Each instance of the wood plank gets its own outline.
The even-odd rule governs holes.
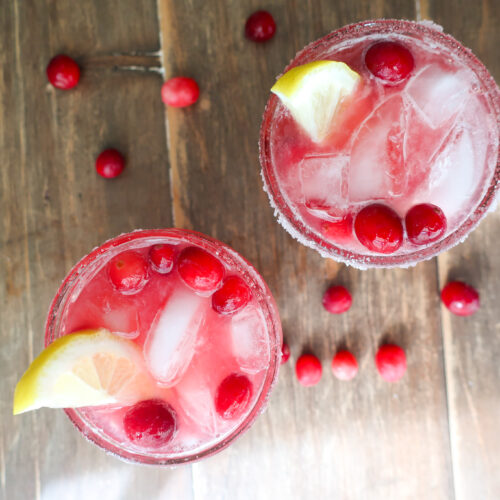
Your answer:
[[[456,497],[463,500],[472,498],[495,499],[500,498],[500,479],[498,472],[500,465],[498,423],[500,419],[500,402],[498,396],[498,388],[500,381],[500,367],[498,361],[500,354],[498,298],[500,294],[498,275],[500,268],[500,234],[498,230],[500,222],[500,214],[497,210],[486,218],[465,243],[439,257],[440,288],[449,280],[458,279],[466,281],[477,287],[481,294],[482,306],[479,313],[469,318],[454,317],[443,308],[442,316],[451,439]],[[498,58],[500,11],[498,2],[486,0],[476,2],[433,0],[422,14],[441,24],[445,30],[467,46],[481,59],[498,82],[500,78],[500,62]]]
[[[0,446],[0,498],[8,500],[44,498],[86,499],[104,496],[108,499],[152,498],[167,493],[176,498],[191,498],[191,474],[189,468],[172,471],[130,466],[119,461],[86,442],[72,426],[62,411],[43,410],[13,418],[11,414],[12,393],[16,382],[36,354],[42,349],[45,315],[51,300],[65,274],[76,261],[101,242],[120,233],[143,227],[165,227],[171,225],[170,191],[163,111],[160,95],[161,78],[154,73],[116,71],[115,66],[128,66],[129,56],[112,56],[114,50],[155,50],[159,47],[155,1],[121,2],[119,11],[97,1],[78,5],[73,2],[3,2],[0,18],[0,93],[2,116],[0,122],[0,252],[2,321]],[[63,48],[82,56],[80,60],[103,60],[103,54],[110,53],[111,63],[85,66],[82,80],[77,88],[69,92],[56,91],[46,82],[45,67],[50,57]],[[95,156],[106,146],[118,147],[127,157],[126,172],[119,178],[110,182],[98,177],[94,169]]]
[[[264,4],[254,1],[228,8],[217,2],[160,0],[159,6],[166,77],[182,74],[197,78],[202,90],[201,101],[191,109],[167,111],[169,150],[172,173],[175,224],[196,229],[226,241],[256,265],[268,282],[278,301],[286,336],[292,347],[292,362],[283,368],[268,410],[247,434],[222,454],[193,466],[193,485],[196,498],[240,499],[287,498],[367,498],[451,498],[453,493],[435,260],[408,270],[382,270],[361,272],[325,260],[291,239],[275,221],[260,181],[257,146],[260,120],[273,79],[303,45],[346,23],[373,17],[415,17],[415,3],[408,1],[365,2],[283,1]],[[373,362],[374,352],[383,339],[393,339],[408,349],[409,369],[405,382],[389,386],[377,378]],[[259,8],[269,8],[277,22],[277,36],[266,44],[256,45],[243,38],[243,26],[248,15]],[[326,375],[318,387],[307,389],[299,387],[293,376],[293,362],[303,350],[312,350],[322,358]],[[323,289],[331,282],[345,283],[354,291],[355,305],[347,315],[335,319],[321,310],[320,302]],[[361,359],[361,373],[357,380],[347,385],[333,380],[328,365],[337,346],[348,345]]]

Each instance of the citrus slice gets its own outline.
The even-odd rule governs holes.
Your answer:
[[[54,408],[92,406],[121,403],[126,404],[133,403],[141,398],[142,393],[154,384],[144,365],[140,348],[131,341],[119,337],[104,329],[79,331],[59,338],[47,347],[32,363],[17,384],[14,395],[13,413],[17,414],[43,407],[50,407]]]
[[[328,134],[331,123],[342,101],[348,96],[353,94],[361,76],[344,63],[336,61],[316,61],[293,68],[280,77],[271,89],[289,110],[296,121],[302,126],[314,142],[321,142]]]

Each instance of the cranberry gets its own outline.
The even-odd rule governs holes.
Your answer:
[[[323,296],[322,303],[325,309],[329,312],[333,314],[340,314],[345,312],[349,310],[352,304],[352,297],[349,291],[343,286],[338,285],[336,286],[332,286],[326,290]]]
[[[108,149],[101,152],[97,158],[96,161],[95,167],[98,174],[105,178],[114,178],[121,174],[124,168],[125,164],[125,160],[122,154],[118,151],[114,149]]]
[[[149,258],[151,263],[151,267],[157,272],[162,274],[166,274],[170,272],[173,268],[175,259],[175,247],[167,244],[156,244],[151,247],[149,253]]]
[[[408,238],[411,242],[417,245],[424,245],[435,241],[441,238],[446,231],[447,223],[446,218],[443,212],[438,206],[431,204],[420,204],[412,207],[407,213],[405,217],[405,222]]]
[[[177,429],[176,414],[172,407],[164,401],[157,399],[143,400],[131,407],[126,413],[123,420],[123,424],[125,432],[129,439],[136,444],[142,447],[149,448],[158,448],[163,446],[170,442],[174,437]]]
[[[252,14],[247,20],[245,26],[245,34],[247,38],[255,42],[264,42],[270,39],[274,36],[276,29],[276,25],[274,19],[270,13],[261,9]]]
[[[375,360],[377,369],[382,378],[388,382],[396,382],[405,374],[407,365],[405,351],[399,346],[392,344],[387,344],[382,346],[381,346],[376,354]]]
[[[333,241],[342,242],[350,239],[352,235],[353,227],[353,218],[352,214],[348,214],[336,220],[330,221],[323,221],[321,225],[321,232],[325,238]]]
[[[282,344],[281,351],[282,355],[281,360],[281,364],[283,364],[287,362],[290,357],[291,354],[290,349],[287,343],[283,342]]]
[[[215,407],[218,414],[224,419],[229,420],[241,416],[248,406],[252,395],[252,385],[249,379],[244,375],[233,373],[227,377],[222,381],[217,389],[215,399]]]
[[[315,356],[311,354],[305,354],[301,356],[297,361],[295,369],[297,378],[301,385],[306,386],[306,387],[316,385],[320,381],[322,374],[322,366],[320,360]]]
[[[68,90],[74,87],[78,84],[80,77],[80,69],[77,63],[73,59],[66,55],[61,54],[54,57],[49,63],[46,69],[47,78],[54,87],[64,90]]]
[[[375,203],[364,207],[357,215],[354,224],[355,232],[361,244],[370,250],[374,252],[386,254],[392,253],[399,249],[403,241],[403,226],[401,220],[394,210],[384,205]]]
[[[346,381],[350,380],[354,378],[358,372],[358,364],[356,359],[354,355],[350,352],[346,350],[340,350],[334,355],[332,362],[332,369],[334,376],[340,380]]]
[[[414,60],[410,51],[405,47],[395,42],[379,42],[370,47],[365,56],[365,63],[371,73],[378,78],[387,82],[395,84],[400,82],[407,78],[414,66]]]
[[[219,285],[222,280],[224,273],[224,268],[219,260],[204,250],[196,247],[188,247],[183,250],[178,260],[178,267],[179,273],[184,282],[191,288],[196,291],[203,292],[207,292],[214,291]]]
[[[148,277],[148,265],[145,259],[138,253],[132,250],[123,252],[111,259],[108,265],[108,274],[112,283],[117,290],[124,294],[132,294],[137,292],[143,288],[147,281]]]
[[[173,107],[186,107],[192,105],[198,100],[200,91],[198,85],[194,79],[186,77],[175,77],[166,81],[162,86],[161,93],[162,99],[165,105]]]
[[[453,314],[461,316],[468,316],[477,312],[480,306],[480,299],[479,294],[475,288],[463,282],[457,281],[452,281],[445,285],[441,292],[441,299],[444,304]]]
[[[251,293],[250,289],[240,277],[236,276],[231,276],[225,279],[221,287],[212,295],[212,306],[214,310],[220,314],[232,314],[238,311],[247,305],[251,298]]]

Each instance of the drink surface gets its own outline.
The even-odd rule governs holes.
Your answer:
[[[278,100],[268,122],[269,160],[266,167],[271,169],[281,197],[297,220],[322,240],[354,254],[364,256],[376,255],[360,243],[352,229],[352,220],[363,207],[373,203],[382,203],[393,209],[403,219],[410,208],[418,204],[429,203],[441,208],[447,218],[447,228],[442,240],[463,224],[482,200],[492,180],[497,163],[498,149],[497,119],[476,72],[465,62],[461,54],[453,52],[436,38],[387,31],[321,43],[303,50],[293,62],[293,66],[316,60],[332,60],[345,62],[362,77],[354,94],[342,103],[332,123],[329,135],[320,144],[312,141],[282,103]],[[365,54],[376,42],[395,42],[410,50],[414,60],[414,69],[403,82],[395,85],[388,84],[371,74],[365,63]],[[406,255],[422,249],[406,239],[394,255]],[[300,230],[291,232],[301,240]]]
[[[209,251],[223,266],[224,279],[235,276],[242,279],[250,289],[250,300],[233,314],[221,314],[214,309],[212,302],[213,291],[197,292],[186,284],[179,273],[179,255],[187,248],[193,248],[193,243],[177,238],[157,237],[140,239],[127,244],[126,252],[132,251],[147,263],[147,281],[134,293],[119,291],[111,280],[109,268],[111,259],[124,254],[122,249],[116,249],[89,269],[86,276],[79,278],[61,309],[60,336],[87,328],[105,328],[117,335],[131,340],[139,346],[144,355],[144,362],[155,383],[138,389],[137,401],[159,399],[167,403],[174,412],[176,423],[175,437],[164,445],[148,449],[128,438],[124,420],[131,406],[109,406],[81,408],[77,411],[89,429],[101,436],[116,449],[171,459],[189,457],[202,452],[223,440],[242,424],[254,407],[262,391],[271,361],[273,341],[269,326],[269,312],[264,305],[271,300],[243,267],[224,255],[224,251]],[[221,413],[216,403],[219,386],[224,379],[235,374],[245,377],[249,383],[250,397],[241,411]],[[162,273],[156,270],[150,259],[151,247],[160,244],[166,244],[174,249],[174,266],[170,272]]]

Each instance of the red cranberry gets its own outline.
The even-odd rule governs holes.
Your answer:
[[[218,414],[224,419],[229,420],[241,416],[247,408],[250,402],[252,394],[252,385],[249,379],[244,375],[233,373],[224,379],[220,384],[217,390],[215,398],[215,407]]]
[[[417,245],[424,245],[435,241],[441,238],[444,234],[446,230],[447,224],[446,218],[443,212],[438,206],[431,204],[420,204],[412,207],[405,216],[405,222],[408,238],[411,242]]]
[[[352,304],[352,297],[349,291],[343,286],[338,285],[336,286],[332,286],[326,290],[323,296],[322,303],[325,309],[329,312],[333,314],[340,314],[345,312],[349,310]]]
[[[124,294],[132,294],[141,290],[147,282],[148,276],[148,264],[141,254],[131,250],[123,252],[111,259],[108,265],[108,274],[112,283],[117,290]]]
[[[175,259],[175,247],[167,244],[157,244],[152,246],[149,252],[149,258],[151,263],[151,267],[157,272],[162,274],[166,274],[170,272],[173,268]]]
[[[407,78],[414,66],[414,60],[410,51],[405,47],[395,42],[379,42],[370,47],[365,56],[365,63],[371,73],[378,78],[387,82],[395,84],[400,82]]]
[[[125,160],[122,154],[118,151],[114,149],[108,149],[101,152],[97,158],[96,161],[95,167],[98,174],[105,178],[114,178],[121,174],[124,168],[125,164]]]
[[[400,347],[393,344],[387,344],[382,346],[381,346],[376,354],[375,360],[377,369],[383,379],[388,382],[396,382],[405,374],[407,365],[405,351]]]
[[[346,350],[340,350],[334,355],[332,362],[332,369],[334,376],[340,380],[346,381],[350,380],[354,378],[358,372],[358,364],[356,359],[354,355],[350,352]]]
[[[204,250],[196,247],[188,247],[183,250],[178,260],[178,270],[181,277],[186,284],[195,291],[202,292],[207,292],[214,291],[219,285],[222,280],[224,273],[224,268],[219,260]]]
[[[301,356],[297,361],[295,369],[297,378],[300,384],[307,387],[316,385],[320,381],[322,374],[322,366],[320,360],[315,356],[311,354],[305,354]]]
[[[282,364],[286,363],[289,359],[291,354],[290,349],[287,343],[283,342],[282,344],[281,351],[282,355],[281,360],[281,364]]]
[[[479,294],[475,288],[465,283],[458,281],[452,281],[445,285],[441,292],[441,299],[444,304],[453,314],[461,316],[468,316],[478,312],[480,305],[480,299]]]
[[[240,277],[236,276],[231,276],[225,279],[221,287],[212,295],[212,306],[215,311],[222,315],[232,314],[242,309],[247,305],[251,298],[251,293],[250,289]]]
[[[274,36],[276,29],[276,25],[272,16],[269,12],[261,10],[254,13],[247,19],[245,26],[245,34],[247,38],[255,42],[264,42],[270,39]]]
[[[159,399],[143,400],[133,406],[126,412],[123,422],[125,433],[132,442],[142,447],[149,448],[159,448],[167,444],[174,438],[177,429],[176,414],[172,407],[167,403]]]
[[[321,225],[321,231],[324,237],[335,242],[342,242],[348,240],[352,237],[353,225],[353,218],[352,214],[348,214],[337,220],[329,221],[323,221]]]
[[[384,205],[375,203],[364,207],[357,215],[354,224],[355,232],[361,244],[373,252],[388,254],[392,253],[399,249],[403,241],[403,226],[401,220],[395,211]]]
[[[66,55],[61,54],[54,57],[49,63],[46,69],[47,78],[52,85],[58,89],[67,90],[73,88],[78,84],[80,77],[80,69],[77,63],[73,59]]]
[[[198,85],[194,79],[186,77],[175,77],[166,81],[162,86],[161,93],[164,104],[173,107],[186,107],[192,105],[198,100],[200,91]]]

